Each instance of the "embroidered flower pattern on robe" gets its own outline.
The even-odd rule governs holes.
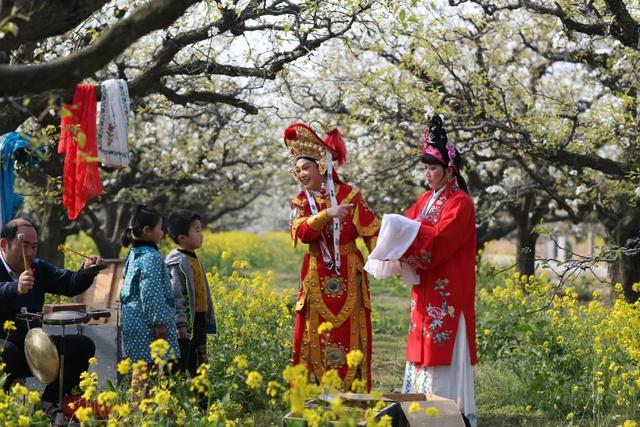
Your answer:
[[[423,268],[424,265],[430,263],[431,253],[432,252],[421,249],[419,254],[415,254],[407,256],[402,258],[402,262],[403,261],[411,265],[416,268]]]
[[[428,332],[426,332],[423,327],[423,334],[429,338],[433,332],[434,341],[439,343],[450,339],[451,335],[451,331],[447,330],[441,330],[444,326],[444,319],[448,316],[454,319],[455,312],[455,308],[449,305],[446,299],[451,294],[445,289],[448,284],[448,279],[437,279],[434,288],[443,299],[440,307],[429,304],[426,308],[426,313],[430,319]]]
[[[442,193],[426,214],[420,217],[426,222],[435,225],[439,220],[441,211],[442,211],[448,199],[449,198]],[[459,187],[454,184],[450,188],[451,195],[459,190]]]

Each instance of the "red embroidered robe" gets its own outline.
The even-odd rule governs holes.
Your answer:
[[[407,342],[407,361],[424,366],[450,365],[460,315],[464,313],[471,363],[475,366],[477,359],[475,333],[475,275],[476,241],[475,211],[471,198],[453,182],[447,185],[426,216],[421,219],[421,225],[417,237],[401,259],[416,266],[421,282],[412,289],[410,324]],[[406,211],[405,216],[414,219],[418,219],[433,193],[432,189],[422,194],[413,206]]]
[[[313,216],[304,190],[291,201],[292,208],[297,211],[291,225],[291,235],[294,247],[299,240],[309,245],[303,260],[300,276],[300,286],[295,308],[296,314],[292,364],[305,363],[310,371],[319,381],[327,369],[336,369],[343,380],[343,390],[349,390],[355,377],[365,379],[368,391],[371,385],[371,304],[367,278],[363,268],[364,258],[356,246],[356,239],[362,236],[369,250],[373,249],[380,226],[380,221],[362,197],[358,189],[345,184],[338,184],[335,197],[340,205],[354,203],[351,216],[341,222],[340,239],[340,277],[324,265],[319,242],[323,237],[333,257],[333,222],[326,212],[331,202],[316,195],[315,202],[319,212]],[[364,357],[360,366],[348,368],[345,355],[356,349],[362,351]],[[318,334],[318,326],[326,321],[333,325],[328,340]]]

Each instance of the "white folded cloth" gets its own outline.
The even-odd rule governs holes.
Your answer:
[[[101,98],[97,133],[98,139],[98,158],[103,166],[119,168],[124,168],[128,166],[129,162],[128,132],[130,105],[130,100],[127,83],[121,79],[113,79],[102,82],[101,86]]]
[[[377,279],[382,279],[397,275],[402,276],[406,284],[413,285],[419,283],[419,277],[414,267],[406,263],[399,260],[416,238],[420,227],[420,222],[408,218],[397,214],[384,214],[382,220],[382,222],[375,249],[371,252],[365,265],[364,269],[371,274]]]

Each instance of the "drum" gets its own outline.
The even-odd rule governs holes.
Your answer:
[[[67,310],[63,311],[56,311],[43,315],[42,320],[43,323],[49,325],[63,325],[76,324],[84,322],[90,319],[91,317],[90,313],[75,311],[70,311]]]
[[[25,356],[29,367],[34,376],[43,384],[49,384],[55,381],[58,375],[60,366],[57,348],[49,336],[40,328],[33,328],[26,334],[24,345]]]

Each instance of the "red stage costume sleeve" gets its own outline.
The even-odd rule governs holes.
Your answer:
[[[292,208],[296,210],[296,214],[291,224],[291,236],[294,248],[299,240],[305,243],[310,243],[318,239],[323,229],[331,220],[324,207],[324,203],[321,201],[318,207],[319,211],[317,215],[312,215],[307,201],[300,196],[293,200],[291,204]]]
[[[358,235],[362,237],[370,253],[375,247],[380,227],[380,221],[358,191],[351,203],[354,203],[353,219],[352,221],[356,228]]]
[[[412,206],[408,208],[404,214],[404,216],[409,218],[414,219],[418,216],[418,202],[417,202],[412,205]]]
[[[437,267],[443,263],[450,260],[466,241],[460,235],[474,229],[474,209],[472,200],[468,197],[460,197],[456,200],[450,201],[438,223],[434,225],[427,224],[423,221],[415,240],[407,250],[401,259],[406,260],[420,269],[429,270]]]
[[[67,208],[69,220],[76,219],[88,201],[102,193],[102,188],[98,168],[96,122],[96,93],[95,86],[81,84],[76,86],[72,105],[64,104],[61,122],[61,132],[58,152],[65,155],[63,171],[63,205]]]

